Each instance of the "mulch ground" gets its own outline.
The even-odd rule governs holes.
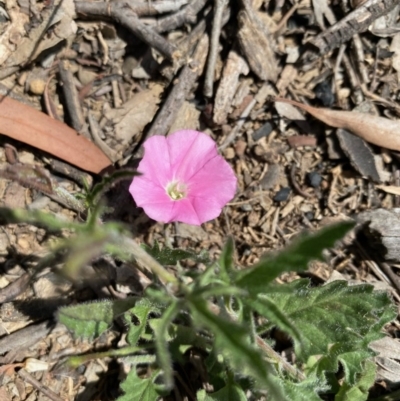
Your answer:
[[[163,135],[185,128],[207,132],[216,140],[222,154],[238,175],[238,191],[219,218],[198,227],[178,223],[166,225],[152,221],[135,205],[127,190],[128,182],[119,183],[106,196],[111,211],[106,218],[126,222],[137,242],[208,251],[211,258],[217,258],[228,235],[235,238],[237,266],[244,268],[256,262],[263,253],[280,249],[300,233],[380,208],[392,209],[399,205],[399,153],[363,142],[356,146],[345,135],[305,114],[290,104],[273,102],[275,97],[287,97],[305,104],[345,110],[364,110],[392,119],[398,119],[400,37],[397,26],[400,1],[347,1],[274,0],[210,1],[206,0],[82,2],[70,0],[22,1],[0,2],[0,93],[33,107],[64,123],[91,140],[117,168],[137,166],[145,137]],[[133,274],[130,266],[114,264],[114,269],[90,266],[81,274],[100,279],[72,282],[58,276],[52,268],[46,268],[30,282],[28,273],[45,253],[52,235],[35,226],[14,224],[0,227],[0,400],[110,400],[118,397],[118,384],[124,372],[117,360],[95,360],[73,371],[59,363],[65,356],[103,349],[122,340],[118,331],[107,332],[92,344],[75,340],[63,326],[52,321],[58,307],[78,302],[140,294],[147,283],[145,278]],[[0,102],[0,132],[9,135],[0,137],[0,206],[46,210],[67,219],[80,219],[79,210],[42,189],[48,178],[73,195],[84,192],[82,181],[96,182],[100,176],[74,168],[67,151],[63,163],[40,143],[35,147],[28,146],[17,133],[29,130],[30,120],[19,114],[14,136],[5,130]],[[385,261],[386,256],[368,245],[367,238],[352,236],[326,255],[326,262],[312,263],[307,275],[316,283],[324,283],[334,274],[356,282],[379,283],[398,299],[397,260]],[[293,274],[279,278],[284,281],[298,277]],[[390,329],[395,335],[397,322]]]

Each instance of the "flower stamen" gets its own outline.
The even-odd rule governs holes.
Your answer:
[[[178,181],[173,181],[168,184],[166,189],[167,193],[171,199],[175,201],[181,199],[186,198],[187,192],[187,186],[184,184]]]

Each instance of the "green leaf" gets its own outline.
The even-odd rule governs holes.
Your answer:
[[[58,314],[58,320],[62,323],[78,337],[91,338],[95,338],[97,337],[110,327],[114,319],[132,307],[136,302],[136,298],[128,298],[124,300],[93,302],[60,308]]]
[[[288,380],[283,380],[282,382],[286,396],[291,400],[296,401],[322,401],[318,394],[327,390],[328,388],[325,382],[320,380],[314,377],[310,377],[298,383],[293,382]],[[273,398],[274,401],[279,401],[281,400]]]
[[[62,219],[56,216],[51,213],[43,212],[39,210],[30,210],[13,208],[13,209],[10,208],[0,207],[0,224],[23,223],[30,224],[46,228],[50,230],[57,231],[65,229],[78,229],[84,227],[84,224],[80,223],[77,223]]]
[[[103,253],[106,245],[110,240],[109,234],[104,230],[98,229],[100,230],[92,230],[89,236],[87,232],[82,232],[75,236],[59,242],[60,246],[67,248],[68,252],[68,257],[62,269],[63,273],[69,278],[73,279],[77,279],[81,270],[81,268]]]
[[[262,388],[268,387],[269,394],[274,394],[282,400],[285,400],[280,387],[273,378],[274,374],[272,367],[264,360],[259,350],[249,342],[250,334],[247,327],[238,323],[221,316],[217,316],[209,310],[205,301],[194,297],[188,301],[191,310],[191,314],[196,325],[200,325],[208,329],[213,333],[215,341],[215,349],[224,356],[227,361],[228,365],[241,374],[248,375],[257,380],[258,385]]]
[[[230,284],[231,278],[230,280],[230,275],[234,268],[233,262],[234,250],[234,239],[230,236],[227,241],[223,249],[218,262],[220,269],[219,276],[225,283]]]
[[[168,342],[169,336],[168,331],[169,327],[173,320],[179,312],[181,305],[179,302],[175,301],[174,300],[164,312],[162,316],[159,320],[159,324],[154,328],[154,332],[155,342],[157,353],[157,361],[159,365],[163,372],[164,382],[165,388],[169,390],[173,388],[174,383],[173,380],[173,376],[172,359],[169,351]]]
[[[328,227],[315,234],[308,234],[297,240],[293,244],[281,251],[276,256],[267,256],[250,269],[238,272],[237,274],[236,283],[238,287],[246,289],[252,294],[256,294],[265,291],[268,284],[285,272],[291,272],[306,271],[309,261],[321,258],[323,250],[331,247],[349,231],[354,225],[353,223],[345,222],[332,226]]]
[[[150,377],[146,378],[139,378],[137,375],[136,370],[137,369],[133,368],[128,375],[125,381],[120,385],[121,389],[126,393],[117,399],[117,401],[154,401],[158,400],[160,396],[157,390],[158,386],[155,384],[155,380],[159,373],[159,371],[153,372]]]
[[[218,391],[210,394],[205,391],[206,390],[201,390],[197,392],[197,397],[196,397],[198,401],[247,401],[246,395],[239,385],[229,382],[227,385]]]
[[[171,265],[175,266],[180,260],[187,259],[191,259],[197,262],[204,262],[204,255],[197,256],[195,252],[190,250],[178,249],[172,249],[165,246],[161,249],[157,241],[155,241],[153,247],[150,247],[144,244],[142,246],[146,251],[148,253],[156,259],[160,264],[165,265]]]
[[[305,361],[313,355],[319,355],[320,357],[314,367],[314,371],[337,371],[339,360],[344,368],[346,380],[350,385],[354,384],[357,374],[362,373],[362,362],[373,354],[368,347],[369,343],[382,337],[382,328],[385,324],[394,319],[396,315],[387,294],[382,292],[374,292],[372,285],[362,285],[348,286],[346,281],[335,281],[319,288],[310,288],[307,280],[298,280],[286,285],[290,292],[273,292],[258,295],[258,300],[269,299],[281,310],[285,311],[286,316],[302,335],[301,343],[294,337],[296,355],[300,360]]]
[[[247,298],[247,299],[243,297],[243,302],[259,314],[267,318],[271,325],[278,327],[289,335],[299,344],[301,344],[301,334],[299,331],[284,311],[278,307],[274,301],[266,297],[259,297],[256,299]]]
[[[372,387],[375,381],[376,368],[376,364],[371,360],[367,360],[364,365],[363,373],[358,377],[356,382],[354,385],[350,385],[346,382],[342,385],[339,391],[335,397],[335,401],[366,401],[368,398],[368,391],[370,387]]]
[[[136,345],[139,340],[144,334],[147,326],[150,313],[158,315],[161,313],[162,308],[152,302],[148,298],[143,298],[135,304],[136,305],[124,314],[124,318],[126,322],[129,326],[129,328],[126,340],[131,345]]]

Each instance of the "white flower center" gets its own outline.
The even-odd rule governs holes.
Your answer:
[[[179,200],[185,198],[187,194],[187,186],[184,184],[178,181],[173,181],[168,184],[166,189],[167,193],[172,200]]]

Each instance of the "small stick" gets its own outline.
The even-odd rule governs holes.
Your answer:
[[[223,143],[219,146],[219,150],[221,151],[225,149],[227,147],[234,141],[240,130],[244,124],[245,121],[256,104],[257,100],[254,98],[248,105],[242,113],[237,123]]]
[[[295,3],[283,17],[278,23],[274,32],[274,37],[276,38],[282,35],[282,30],[285,26],[287,22],[297,9],[299,7],[299,3]]]
[[[49,94],[49,89],[48,91],[50,81],[53,77],[52,73],[47,80],[45,86],[43,97],[46,110],[49,116],[60,121],[62,121],[57,112],[56,107]]]
[[[0,304],[11,301],[24,292],[30,282],[31,276],[29,273],[24,273],[23,275],[5,287],[0,289]]]
[[[302,189],[297,181],[296,176],[296,166],[294,162],[293,164],[290,171],[290,178],[293,186],[298,193],[305,198],[310,198],[312,195],[309,194]]]
[[[367,0],[366,2],[348,14],[341,20],[309,41],[309,43],[317,48],[317,56],[322,56],[333,50],[349,40],[356,34],[367,30],[371,23],[379,17],[388,13],[398,4],[400,3],[400,0]],[[315,59],[315,54],[309,58]]]
[[[55,324],[47,321],[40,323],[31,325],[19,330],[14,332],[7,336],[0,339],[0,355],[1,355],[12,350],[22,350],[31,346],[47,336],[46,335],[53,329],[54,325]]]
[[[107,143],[102,140],[100,136],[100,131],[101,131],[100,127],[98,123],[95,119],[92,113],[89,110],[88,114],[88,118],[90,129],[90,131],[92,135],[94,143],[107,155],[113,163],[120,159],[120,156],[117,151],[116,151],[108,146]]]
[[[364,99],[363,94],[361,90],[360,83],[357,75],[355,72],[351,62],[347,54],[343,54],[343,64],[346,70],[351,85],[354,92],[355,99],[355,103],[357,104],[361,103]]]
[[[111,18],[128,29],[144,42],[155,49],[168,59],[174,61],[180,58],[181,55],[179,50],[150,27],[146,25],[140,20],[133,7],[128,7],[124,1],[115,1],[110,3],[106,2],[90,2],[76,1],[75,6],[76,12],[81,16],[102,17]]]
[[[85,126],[85,122],[81,106],[79,99],[78,92],[75,86],[73,76],[71,72],[68,68],[66,60],[60,63],[60,68],[59,70],[66,104],[71,120],[72,125],[75,130],[87,138],[91,139],[90,135]]]
[[[76,168],[64,162],[46,156],[46,158],[44,158],[44,162],[47,163],[54,172],[59,173],[69,178],[81,186],[86,184],[90,187],[92,183],[93,179],[91,175]]]
[[[363,83],[366,84],[370,82],[365,64],[365,56],[361,39],[359,35],[360,34],[357,34],[353,36],[353,41],[355,53],[356,58],[362,80]]]
[[[214,7],[214,15],[211,35],[210,46],[207,65],[205,80],[203,91],[204,96],[209,97],[213,97],[213,90],[214,80],[215,66],[217,58],[219,48],[221,31],[222,27],[222,22],[224,10],[227,5],[227,0],[215,0]]]
[[[189,0],[174,0],[170,1],[164,0],[156,2],[136,2],[128,1],[121,2],[120,0],[116,0],[115,3],[120,2],[122,6],[129,7],[133,12],[139,16],[148,16],[174,12],[178,10],[189,2]],[[108,7],[110,6],[108,2],[83,2],[75,1],[75,6],[79,13],[89,15],[100,15],[104,16],[108,14],[110,17],[112,13]]]
[[[186,60],[192,55],[193,49],[197,44],[203,35],[207,27],[210,13],[210,10],[206,10],[204,16],[201,20],[193,29],[188,36],[186,36],[183,40],[179,41],[177,45],[182,52],[182,56],[180,60],[173,66],[169,66],[163,69],[161,73],[163,75],[169,80],[172,80],[178,68],[183,66],[187,62]],[[222,26],[226,24],[230,17],[229,8],[223,17]]]
[[[166,135],[173,123],[186,98],[190,93],[197,79],[202,73],[204,66],[209,44],[208,36],[205,34],[198,44],[193,57],[193,60],[182,69],[176,82],[166,100],[160,112],[156,117],[147,134],[146,138],[156,135]]]
[[[102,47],[103,55],[102,65],[107,65],[109,61],[109,48],[107,42],[105,41],[103,36],[100,30],[97,31],[97,36],[98,40]]]
[[[18,375],[24,380],[29,383],[35,388],[49,398],[54,401],[65,401],[64,399],[60,397],[54,392],[31,376],[26,370],[22,369],[18,370]]]
[[[153,28],[159,33],[165,32],[167,31],[171,31],[187,23],[192,23],[196,21],[196,16],[206,4],[208,0],[192,0],[190,4],[178,12],[172,15],[161,18],[157,21],[157,25]]]

